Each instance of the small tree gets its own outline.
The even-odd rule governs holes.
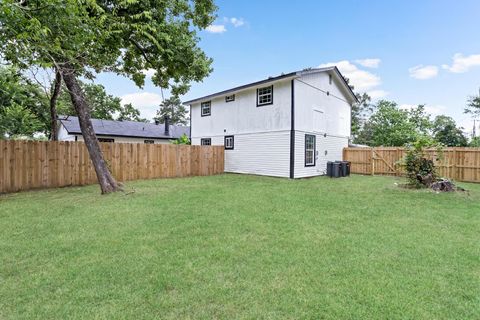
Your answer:
[[[161,104],[156,116],[154,119],[160,123],[164,123],[166,115],[170,118],[170,123],[174,124],[187,125],[188,121],[187,114],[188,112],[184,105],[181,103],[180,98],[176,95],[175,95],[165,100],[162,104]]]
[[[441,155],[441,147],[431,139],[423,137],[410,144],[406,145],[406,154],[403,160],[402,164],[405,168],[407,179],[409,185],[417,188],[424,187],[429,187],[437,180],[437,175],[434,161],[426,156],[425,148],[430,148],[437,147],[437,151],[440,157]]]

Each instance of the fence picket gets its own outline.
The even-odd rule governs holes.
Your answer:
[[[39,188],[58,187],[96,183],[96,176],[89,157],[88,151],[83,142],[61,142],[0,140],[0,193],[12,192]],[[222,146],[194,146],[159,144],[101,143],[103,154],[116,179],[120,181],[130,180],[217,174],[224,173],[224,151]],[[199,163],[200,158],[204,161],[206,165]]]
[[[389,148],[385,147],[367,148],[358,148],[351,147],[343,149],[343,160],[351,162],[351,172],[359,174],[371,175],[375,174],[380,175],[405,175],[404,170],[396,164],[401,161],[405,154],[405,148]],[[426,150],[426,155],[435,161],[440,175],[454,180],[470,182],[480,182],[480,148],[453,148],[444,148],[443,155],[437,162],[437,149]]]

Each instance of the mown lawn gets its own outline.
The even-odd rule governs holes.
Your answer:
[[[337,180],[322,178],[292,180],[240,175],[131,182],[127,184],[135,193],[100,196],[96,186],[39,191],[0,196],[0,319],[282,319],[480,319],[480,185],[460,184],[470,190],[469,194],[436,194],[431,192],[400,189],[395,178],[355,176]]]

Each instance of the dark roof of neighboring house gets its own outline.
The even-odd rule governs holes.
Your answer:
[[[119,121],[95,119],[91,119],[96,135],[105,136],[114,136],[133,137],[144,138],[167,139],[175,139],[181,137],[183,134],[190,135],[190,127],[185,126],[169,125],[169,131],[170,135],[166,136],[165,133],[165,128],[164,124],[159,124],[129,121]],[[69,134],[81,134],[81,132],[78,117],[72,116],[59,116],[61,124],[64,126]]]
[[[331,67],[307,69],[293,72],[274,77],[270,77],[266,79],[236,87],[226,90],[222,91],[198,98],[183,102],[183,103],[188,105],[194,103],[212,98],[216,96],[223,95],[243,90],[252,87],[267,83],[285,79],[290,78],[295,78],[299,77],[303,74],[313,73],[320,72],[333,72],[340,80],[344,85],[354,101],[358,102],[357,98],[351,88],[348,84],[345,79],[336,66],[331,66]]]

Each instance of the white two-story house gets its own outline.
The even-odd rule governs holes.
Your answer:
[[[190,106],[191,122],[191,140],[193,145],[225,145],[225,172],[243,173],[294,178],[308,177],[325,174],[327,161],[342,160],[342,149],[348,146],[351,121],[351,105],[356,102],[356,97],[336,67],[316,69],[308,69],[281,75],[184,102]]]

